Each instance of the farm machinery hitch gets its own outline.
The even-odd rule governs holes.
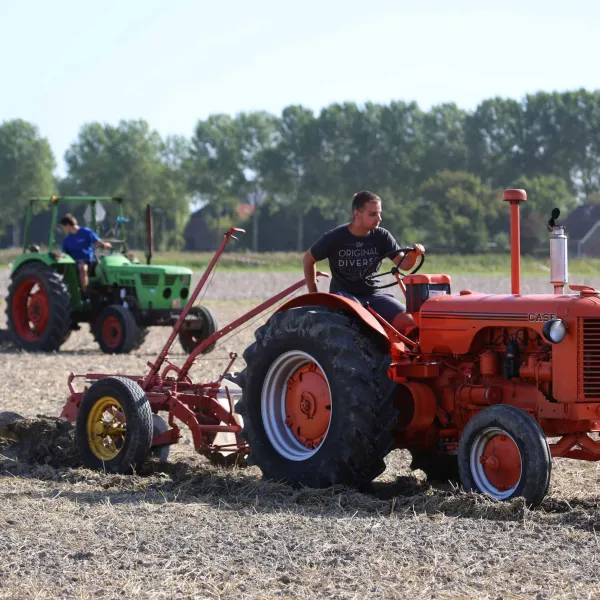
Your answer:
[[[206,283],[230,239],[236,239],[235,233],[245,230],[233,227],[227,232],[175,324],[168,339],[155,360],[147,362],[149,369],[145,375],[111,375],[102,373],[70,374],[68,378],[69,397],[59,417],[75,424],[77,445],[83,464],[91,468],[102,467],[110,471],[125,472],[142,464],[149,453],[159,455],[160,450],[178,442],[182,436],[177,420],[183,423],[190,429],[196,451],[222,463],[234,464],[248,453],[248,445],[237,437],[242,427],[238,416],[234,414],[234,395],[239,393],[239,386],[226,378],[238,356],[233,351],[229,355],[229,362],[216,381],[194,384],[188,372],[205,349],[305,285],[304,279],[288,287],[214,333],[195,348],[180,367],[169,360],[169,353],[190,310]],[[85,379],[84,391],[77,391],[74,385],[75,379]],[[160,411],[168,412],[167,422],[157,415]],[[215,443],[219,433],[223,439],[221,443]],[[318,271],[318,276],[329,276]]]

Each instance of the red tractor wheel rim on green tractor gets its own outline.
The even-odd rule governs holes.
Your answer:
[[[18,287],[13,297],[12,312],[13,321],[15,329],[20,338],[26,341],[36,341],[44,332],[47,328],[50,316],[50,305],[48,293],[38,279],[34,278],[30,278],[23,281]]]
[[[109,316],[104,321],[102,325],[102,340],[105,345],[110,348],[116,348],[122,340],[123,330],[121,323],[117,317],[113,316]]]

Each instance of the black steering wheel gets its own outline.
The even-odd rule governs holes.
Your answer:
[[[376,273],[379,267],[386,258],[391,258],[402,252],[406,253],[410,251],[414,251],[414,247],[405,247],[398,250],[393,250],[378,258],[361,273],[361,280],[373,289],[383,289],[397,285],[398,285],[397,281],[393,281],[392,283],[381,285],[370,285],[378,279],[386,275],[393,274],[401,274],[400,270],[395,264],[389,271],[382,273]],[[421,254],[417,264],[410,273],[406,273],[402,274],[402,278],[407,275],[411,275],[417,273],[422,267],[425,261],[425,255]]]

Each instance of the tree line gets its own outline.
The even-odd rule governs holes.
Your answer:
[[[529,200],[523,208],[523,251],[533,252],[545,238],[545,224],[554,205],[566,214],[578,204],[600,201],[600,91],[539,92],[517,100],[497,97],[485,100],[470,112],[450,102],[423,110],[413,102],[331,104],[317,113],[299,105],[288,106],[278,116],[260,111],[230,115],[216,114],[197,122],[191,136],[161,136],[144,120],[121,121],[117,124],[85,123],[65,154],[66,176],[58,179],[52,174],[57,164],[49,144],[35,125],[19,119],[0,123],[0,228],[19,231],[28,197],[58,193],[62,195],[123,195],[136,237],[141,240],[144,208],[148,202],[161,213],[163,248],[180,249],[191,206],[205,205],[203,213],[210,226],[223,228],[238,220],[234,207],[243,202],[254,205],[250,235],[242,242],[256,251],[261,217],[281,210],[293,216],[295,225],[286,234],[301,252],[313,241],[304,237],[306,215],[315,211],[339,224],[349,219],[352,194],[366,188],[382,196],[384,224],[401,243],[419,241],[430,247],[466,253],[507,249],[509,228],[508,211],[501,201],[501,189],[520,186],[528,191]]]

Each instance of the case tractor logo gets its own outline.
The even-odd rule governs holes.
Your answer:
[[[557,318],[556,313],[529,313],[529,322],[546,322]]]

